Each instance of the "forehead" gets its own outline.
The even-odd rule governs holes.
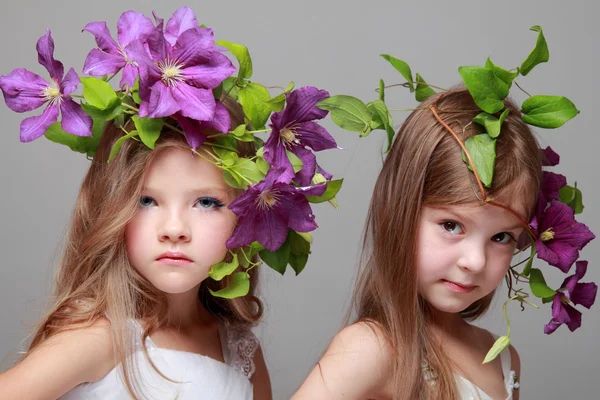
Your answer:
[[[145,175],[144,184],[145,187],[159,188],[167,190],[176,188],[181,189],[199,189],[212,188],[227,191],[231,189],[224,181],[222,171],[210,162],[186,149],[180,148],[169,148],[160,150],[151,162]],[[207,154],[203,157],[210,157]]]

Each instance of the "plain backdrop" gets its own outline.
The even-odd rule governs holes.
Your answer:
[[[537,130],[542,146],[551,145],[562,156],[558,171],[583,190],[586,209],[580,218],[594,231],[600,232],[597,154],[600,144],[597,121],[599,16],[597,2],[590,0],[470,1],[336,1],[320,0],[188,1],[128,0],[80,1],[3,0],[0,9],[0,74],[7,74],[14,68],[25,67],[47,78],[47,72],[36,62],[35,41],[50,28],[56,43],[55,57],[80,72],[86,55],[95,45],[92,35],[80,31],[90,21],[107,21],[113,33],[121,12],[131,9],[150,15],[153,10],[166,19],[182,4],[194,8],[200,22],[214,28],[217,38],[244,44],[250,49],[254,65],[254,80],[265,85],[313,85],[335,94],[350,94],[369,101],[378,98],[375,91],[380,77],[390,84],[404,81],[378,54],[388,53],[405,60],[430,83],[447,88],[459,82],[459,65],[483,65],[488,56],[505,69],[518,66],[534,47],[537,33],[528,31],[533,24],[543,26],[552,59],[518,81],[532,94],[559,94],[571,98],[582,114],[556,131]],[[257,330],[268,361],[275,399],[289,399],[343,322],[357,266],[363,225],[374,181],[381,165],[384,136],[380,130],[365,139],[338,129],[329,119],[324,123],[344,150],[320,152],[318,160],[325,169],[346,180],[338,197],[339,212],[327,204],[314,206],[318,223],[312,255],[304,272],[296,278],[291,269],[284,277],[265,267],[261,288],[265,306],[265,321]],[[0,371],[9,367],[27,341],[27,337],[45,305],[66,224],[88,161],[83,156],[42,138],[29,144],[19,144],[19,123],[23,117],[0,105],[1,132],[0,161]],[[509,306],[513,329],[513,341],[520,353],[523,366],[521,399],[596,399],[600,393],[598,335],[600,331],[599,307],[583,313],[583,328],[571,334],[564,326],[551,336],[544,335],[543,326],[550,318],[549,306],[520,312],[518,305]],[[500,307],[506,295],[502,288],[494,307],[480,323],[500,335],[506,331]],[[590,262],[586,280],[600,281],[600,241],[594,241],[582,253]],[[417,104],[405,88],[388,89],[389,107],[413,107]],[[551,284],[558,287],[564,277],[542,263]],[[407,113],[394,112],[394,121],[398,127]],[[519,102],[525,97],[512,90]]]

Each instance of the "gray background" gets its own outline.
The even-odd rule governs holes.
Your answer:
[[[392,84],[403,80],[378,54],[389,53],[405,60],[430,83],[448,87],[460,80],[456,70],[459,65],[482,65],[490,54],[496,64],[511,68],[519,65],[533,47],[537,34],[527,31],[531,25],[542,24],[550,47],[551,63],[539,66],[520,83],[532,94],[563,94],[575,102],[582,114],[558,131],[538,131],[542,145],[553,145],[563,158],[558,171],[579,183],[587,207],[582,217],[595,233],[600,233],[600,199],[596,169],[591,165],[600,145],[595,120],[597,112],[598,9],[592,0],[586,1],[469,1],[343,1],[305,0],[296,2],[269,0],[239,1],[44,1],[3,1],[0,16],[0,73],[5,74],[18,67],[26,67],[46,77],[46,71],[36,63],[35,42],[50,27],[56,43],[56,58],[80,71],[88,51],[95,45],[91,35],[79,32],[88,21],[107,21],[113,33],[120,13],[131,8],[149,15],[153,8],[165,19],[180,5],[187,4],[195,10],[200,22],[214,28],[218,38],[245,44],[252,52],[256,81],[266,85],[307,84],[373,101],[379,77]],[[325,124],[345,150],[322,152],[319,159],[324,168],[345,179],[337,213],[327,205],[315,206],[320,229],[316,232],[313,254],[305,271],[298,278],[290,271],[283,277],[265,268],[262,292],[266,302],[266,319],[258,330],[271,373],[275,400],[289,398],[342,323],[357,264],[362,229],[374,180],[381,164],[380,151],[384,141],[380,130],[364,140],[338,129],[328,120]],[[21,145],[17,138],[21,117],[2,106],[0,112],[3,130],[0,151],[0,254],[0,371],[9,367],[45,305],[59,245],[81,180],[88,164],[84,157],[43,139]],[[521,355],[523,369],[522,399],[597,399],[600,388],[597,336],[600,326],[599,308],[584,312],[582,329],[571,335],[564,326],[551,336],[543,335],[543,325],[550,319],[550,307],[521,313],[516,305],[510,307],[515,344]],[[591,262],[586,280],[600,281],[599,239],[588,246],[582,254]],[[501,334],[506,331],[500,311],[504,290],[496,305],[481,324]],[[403,88],[388,90],[391,107],[413,107],[416,103]],[[559,285],[563,276],[550,273],[551,284]],[[393,113],[397,124],[407,116],[403,112]]]

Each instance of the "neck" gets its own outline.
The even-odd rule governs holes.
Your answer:
[[[430,316],[434,330],[447,337],[460,338],[465,337],[464,332],[472,327],[457,313],[448,313],[437,310],[433,310]]]
[[[168,305],[168,324],[172,326],[183,327],[199,323],[209,323],[213,318],[212,314],[202,305],[198,294],[199,286],[198,286],[184,293],[168,294],[169,307]]]

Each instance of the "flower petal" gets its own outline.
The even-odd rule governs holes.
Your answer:
[[[256,226],[255,230],[256,234],[256,240],[268,250],[272,252],[276,251],[286,241],[288,230],[288,223],[286,220],[286,215],[281,213],[281,207],[275,207],[261,212],[256,219]]]
[[[106,22],[91,22],[84,27],[83,31],[87,31],[94,35],[96,43],[100,49],[104,52],[109,53],[113,55],[118,55],[118,45],[113,39],[107,26]]]
[[[552,240],[548,242],[542,242],[539,238],[536,242],[537,257],[542,259],[566,273],[579,256],[578,250],[567,243],[561,242],[563,241]]]
[[[595,283],[591,282],[586,283],[578,283],[575,288],[572,294],[570,299],[574,305],[582,305],[589,309],[594,304],[597,293],[598,287]]]
[[[20,142],[29,142],[34,140],[45,134],[50,125],[57,121],[59,113],[58,107],[54,105],[49,105],[40,116],[29,117],[23,120],[20,125]]]
[[[329,93],[324,90],[320,90],[314,87],[306,86],[293,91],[286,96],[286,108],[282,111],[283,115],[282,122],[284,125],[292,121],[298,122],[302,122],[324,118],[327,115],[328,111],[317,108],[315,104],[329,97]]]
[[[565,310],[568,315],[568,319],[565,322],[565,323],[571,332],[575,331],[577,329],[581,326],[581,316],[582,316],[581,312],[577,310],[568,304],[563,304]]]
[[[560,156],[555,152],[549,146],[542,150],[541,151],[541,158],[542,166],[553,166],[558,165],[560,160]]]
[[[59,61],[55,60],[53,55],[54,51],[54,42],[52,38],[50,30],[47,30],[46,34],[39,39],[36,45],[36,47],[38,54],[38,62],[46,68],[53,79],[58,82],[61,82],[64,74],[64,69],[63,64]]]
[[[229,59],[225,56],[215,51],[208,62],[185,68],[182,72],[186,82],[201,88],[211,89],[215,88],[221,84],[221,82],[230,76],[235,72],[235,68]]]
[[[330,180],[333,178],[333,175],[327,172],[319,166],[318,162],[316,168],[316,172],[322,174],[325,178],[325,179],[329,181]]]
[[[294,130],[299,137],[302,144],[311,147],[313,151],[318,151],[335,148],[337,147],[335,140],[326,129],[316,123],[311,121],[300,123],[300,125]]]
[[[295,173],[291,164],[287,156],[285,147],[280,143],[279,136],[280,138],[279,131],[273,129],[264,145],[264,150],[263,157],[270,165],[272,169],[281,171],[276,181],[288,183],[294,178]]]
[[[191,8],[183,6],[177,9],[168,21],[165,30],[165,38],[173,45],[175,44],[182,33],[190,29],[198,27],[198,23],[195,15]]]
[[[315,217],[309,204],[305,196],[301,194],[296,194],[292,196],[286,196],[286,201],[281,203],[280,208],[286,212],[288,216],[288,224],[290,228],[298,232],[309,232],[315,230],[318,226],[315,221]]]
[[[76,90],[80,82],[79,78],[77,74],[73,68],[70,68],[60,85],[62,95],[69,95],[75,90]]]
[[[255,241],[255,234],[256,230],[255,215],[253,214],[250,214],[239,217],[237,224],[230,238],[226,242],[226,247],[230,249],[242,247],[248,245],[254,241]]]
[[[309,150],[300,146],[296,146],[292,148],[292,152],[298,156],[302,160],[303,164],[301,170],[296,173],[294,180],[298,185],[302,186],[306,186],[310,185],[316,169],[316,158],[314,154]]]
[[[165,40],[164,35],[161,29],[155,28],[153,32],[147,37],[148,51],[151,59],[156,62],[157,61],[165,60],[169,56],[170,44]],[[133,42],[142,42],[138,40]],[[130,54],[129,52],[126,54]]]
[[[6,104],[11,110],[20,113],[33,110],[38,108],[48,101],[43,96],[43,92],[50,84],[38,75],[25,69],[16,69],[5,76],[0,76],[0,89],[2,90]]]
[[[214,117],[211,121],[202,121],[200,125],[201,129],[212,129],[216,131],[224,134],[228,133],[231,128],[231,118],[228,110],[220,101],[216,101],[215,104],[216,105]]]
[[[127,63],[123,70],[122,77],[120,83],[120,87],[124,87],[126,86],[129,88],[133,87],[138,76],[139,76],[139,72],[138,67],[132,64]]]
[[[106,74],[112,74],[117,72],[126,65],[126,60],[120,55],[115,55],[104,52],[98,49],[92,49],[88,55],[84,63],[83,72],[85,74],[93,76],[102,76]]]
[[[197,28],[187,30],[180,35],[176,43],[173,47],[171,55],[172,59],[177,60],[187,66],[194,66],[198,64],[210,62],[214,47],[214,35],[212,29],[195,27]]]
[[[61,126],[63,130],[77,136],[92,136],[92,130],[93,120],[88,114],[84,112],[80,105],[69,98],[63,98],[60,107],[62,117]]]
[[[541,189],[542,193],[547,201],[554,199],[559,199],[559,190],[567,184],[566,176],[547,171],[543,171],[542,185]]]
[[[171,88],[166,86],[162,81],[158,81],[152,86],[150,98],[148,106],[148,118],[160,118],[172,115],[180,110],[180,106],[174,97],[173,97]]]
[[[142,14],[131,10],[122,14],[119,19],[117,24],[118,38],[120,44],[124,47],[126,46],[135,40],[140,40],[144,41],[146,37],[150,35],[154,31],[155,27],[151,20]]]
[[[181,82],[172,88],[172,94],[174,99],[178,102],[182,115],[201,121],[208,121],[213,119],[214,117],[216,105],[216,101],[211,90],[196,88]]]
[[[178,113],[173,116],[179,124],[184,132],[184,135],[189,146],[194,149],[198,149],[207,138],[206,134],[203,134],[201,128],[201,124],[197,121],[184,117],[179,113]]]

